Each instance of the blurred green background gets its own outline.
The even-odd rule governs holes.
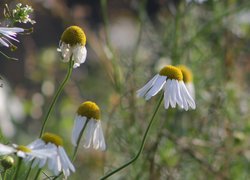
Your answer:
[[[182,0],[85,0],[46,0],[12,1],[0,1],[1,12],[5,2],[14,7],[17,2],[31,5],[34,9],[34,29],[32,35],[18,35],[20,42],[15,44],[19,47],[14,53],[1,47],[1,50],[11,56],[17,57],[20,61],[10,61],[0,55],[0,73],[2,77],[3,88],[0,88],[0,119],[2,130],[2,141],[21,144],[27,144],[38,137],[43,118],[55,91],[66,74],[67,64],[60,61],[60,54],[56,51],[61,35],[65,28],[71,25],[77,25],[82,27],[86,33],[88,54],[86,62],[73,71],[72,77],[62,93],[50,118],[46,131],[56,133],[63,137],[66,151],[69,155],[74,152],[70,140],[76,110],[81,103],[88,100],[95,101],[101,108],[103,129],[105,134],[107,150],[102,152],[80,148],[75,164],[77,171],[71,175],[69,179],[98,179],[106,172],[121,165],[135,155],[138,150],[142,137],[159,98],[159,94],[146,102],[143,98],[136,98],[136,91],[140,88],[166,64],[186,64],[193,72],[196,95],[196,110],[184,112],[178,108],[165,110],[163,104],[150,132],[142,156],[132,165],[114,175],[109,179],[193,179],[250,179],[250,97],[250,2],[246,0],[208,0],[201,3],[195,1],[189,2]],[[14,102],[9,100],[13,98]]]

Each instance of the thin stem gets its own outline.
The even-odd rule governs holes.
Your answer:
[[[3,175],[3,180],[6,180],[7,174],[7,170],[4,170]]]
[[[19,157],[18,158],[17,168],[16,168],[13,180],[17,180],[18,178],[18,174],[21,167],[22,159],[23,158]]]
[[[143,150],[146,140],[148,133],[154,121],[156,115],[159,109],[159,108],[164,96],[164,94],[162,94],[160,99],[156,107],[152,116],[145,132],[140,146],[139,150],[135,156],[129,161],[121,166],[110,172],[101,178],[101,180],[107,179],[107,178],[121,170],[134,162],[138,159]]]
[[[52,110],[53,109],[56,102],[63,89],[65,85],[69,79],[72,73],[73,67],[73,63],[74,63],[72,59],[72,56],[71,56],[68,68],[68,71],[66,76],[56,93],[53,99],[49,109],[47,113],[43,122],[42,128],[39,136],[40,138],[44,132],[47,122]]]
[[[38,170],[34,179],[35,180],[37,180],[38,179],[42,169],[40,167],[39,170]]]
[[[87,125],[87,124],[89,121],[89,119],[87,119],[83,127],[77,140],[77,145],[74,150],[74,152],[72,156],[72,161],[75,161],[76,156],[78,148],[79,148],[80,141],[84,131],[86,129]],[[53,180],[55,180],[61,176],[62,174],[61,172],[60,174],[53,178]]]
[[[87,124],[89,121],[89,119],[87,119],[83,127],[77,140],[77,145],[74,150],[73,156],[72,157],[72,161],[74,161],[76,157],[77,151],[79,147],[80,141],[84,131],[86,129],[87,125]]]
[[[25,180],[28,180],[29,175],[31,171],[32,165],[34,161],[33,159],[29,166],[28,172],[26,174]]]

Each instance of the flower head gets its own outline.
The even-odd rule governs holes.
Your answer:
[[[159,74],[155,75],[146,85],[137,91],[137,96],[141,97],[145,97],[146,100],[148,100],[153,96],[155,96],[162,88],[164,91],[164,105],[165,109],[168,109],[170,105],[171,107],[175,108],[177,103],[182,109],[188,110],[190,106],[193,109],[195,109],[195,103],[193,99],[190,95],[183,81],[183,75],[180,69],[174,66],[168,65],[167,65],[160,70]]]
[[[30,146],[34,148],[32,149],[38,149],[49,148],[53,149],[55,153],[51,156],[48,159],[48,165],[49,169],[53,171],[55,175],[57,175],[62,171],[64,175],[66,178],[70,175],[70,171],[75,172],[75,169],[69,158],[66,153],[63,147],[63,142],[62,138],[55,134],[49,133],[44,133],[40,140],[39,138],[33,142]],[[47,162],[45,161],[35,161],[34,164],[44,164]]]
[[[36,161],[45,161],[46,163],[47,158],[48,158],[53,155],[54,151],[50,148],[34,148],[31,144],[26,146],[22,145],[17,145],[13,144],[12,146],[8,146],[3,144],[0,144],[0,155],[5,155],[14,154],[24,159],[24,161],[32,161],[33,159]],[[45,163],[43,164],[39,164],[40,168],[44,166],[45,164]]]
[[[11,42],[10,43],[9,39],[19,42],[16,38],[17,33],[23,32],[24,30],[23,28],[13,27],[0,27],[0,44],[2,44],[4,46],[9,47],[10,45],[13,46]]]
[[[75,119],[74,125],[72,133],[72,143],[74,146],[78,146],[77,145],[78,140],[85,129],[86,129],[86,134],[85,138],[84,147],[87,148],[93,147],[95,149],[105,150],[106,146],[104,137],[101,125],[100,116],[100,110],[96,103],[90,101],[86,101],[79,106]]]
[[[84,32],[80,27],[76,26],[70,26],[63,32],[59,45],[58,51],[62,53],[62,57],[64,62],[69,62],[70,58],[72,58],[74,62],[74,68],[79,67],[81,63],[84,63],[86,59],[87,53],[86,46],[85,48],[86,42],[86,36]]]
[[[194,100],[195,96],[195,91],[193,81],[193,76],[192,72],[187,66],[183,65],[178,65],[177,67],[180,69],[183,75],[183,80],[187,88],[187,89]]]

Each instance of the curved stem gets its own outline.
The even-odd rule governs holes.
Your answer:
[[[56,93],[53,99],[49,109],[47,113],[43,122],[42,128],[39,136],[40,138],[44,132],[47,122],[52,110],[53,109],[56,102],[63,89],[65,85],[69,79],[72,73],[73,67],[73,63],[74,63],[72,59],[72,56],[71,56],[68,68],[68,71],[66,76]]]
[[[72,157],[72,161],[74,161],[76,157],[77,151],[79,147],[80,141],[84,131],[86,129],[87,125],[87,124],[89,121],[89,119],[87,119],[83,127],[77,140],[77,145],[74,150],[73,156]]]
[[[160,99],[151,118],[146,130],[143,137],[139,150],[135,156],[129,161],[121,166],[110,172],[101,178],[101,180],[107,179],[107,178],[121,170],[134,162],[138,159],[143,150],[146,140],[148,133],[153,123],[157,112],[158,112],[159,108],[164,96],[164,94],[162,94]]]
[[[17,168],[16,168],[13,180],[17,180],[18,178],[18,174],[21,167],[22,159],[23,158],[19,157],[18,158]]]

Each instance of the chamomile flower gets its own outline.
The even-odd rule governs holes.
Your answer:
[[[77,145],[78,140],[82,134],[82,131],[86,130],[84,146],[86,148],[94,147],[92,148],[104,151],[106,148],[105,140],[104,137],[101,125],[100,114],[100,110],[98,106],[93,102],[90,101],[86,101],[79,106],[75,119],[72,135],[72,143],[74,146],[78,146]]]
[[[12,46],[12,44],[9,39],[19,42],[16,38],[17,33],[23,32],[24,30],[23,28],[13,27],[0,27],[0,44],[1,44],[6,47],[9,47],[11,44]]]
[[[57,135],[50,133],[45,133],[41,138],[34,141],[30,146],[31,146],[35,149],[51,148],[52,149],[55,151],[55,154],[54,154],[47,159],[48,164],[48,168],[53,171],[54,174],[57,175],[61,172],[63,172],[63,173],[66,178],[70,175],[70,171],[75,172],[75,168],[71,162],[65,151],[63,147],[63,142],[62,138]],[[37,161],[39,160],[33,162],[36,164],[44,164],[47,162],[45,161]]]
[[[174,66],[168,65],[166,66],[160,70],[159,74],[155,75],[146,85],[137,91],[137,96],[139,97],[143,97],[147,100],[154,96],[162,89],[164,90],[164,105],[165,109],[168,109],[170,105],[173,108],[175,108],[177,103],[182,109],[188,110],[189,108],[194,109],[196,108],[195,102],[189,93],[183,81],[183,76],[181,70]]]
[[[73,59],[74,63],[73,67],[76,68],[80,66],[80,64],[85,62],[87,55],[87,50],[85,46],[86,44],[86,36],[84,32],[80,27],[76,26],[70,26],[64,31],[61,37],[61,39],[59,44],[59,48],[57,50],[62,53],[63,62],[69,62],[71,57]]]
[[[13,144],[12,146],[4,145],[5,144],[0,144],[0,155],[4,155],[15,154],[19,157],[23,158],[25,162],[26,161],[31,161],[34,159],[40,161],[46,161],[52,154],[53,156],[53,150],[50,148],[41,148],[35,149],[29,145],[26,146],[22,145],[17,145]],[[44,163],[43,165],[45,165]]]
[[[186,86],[186,87],[193,99],[195,99],[195,90],[193,82],[193,76],[192,72],[187,66],[183,65],[179,65],[177,66],[181,71],[183,76],[183,80]]]

